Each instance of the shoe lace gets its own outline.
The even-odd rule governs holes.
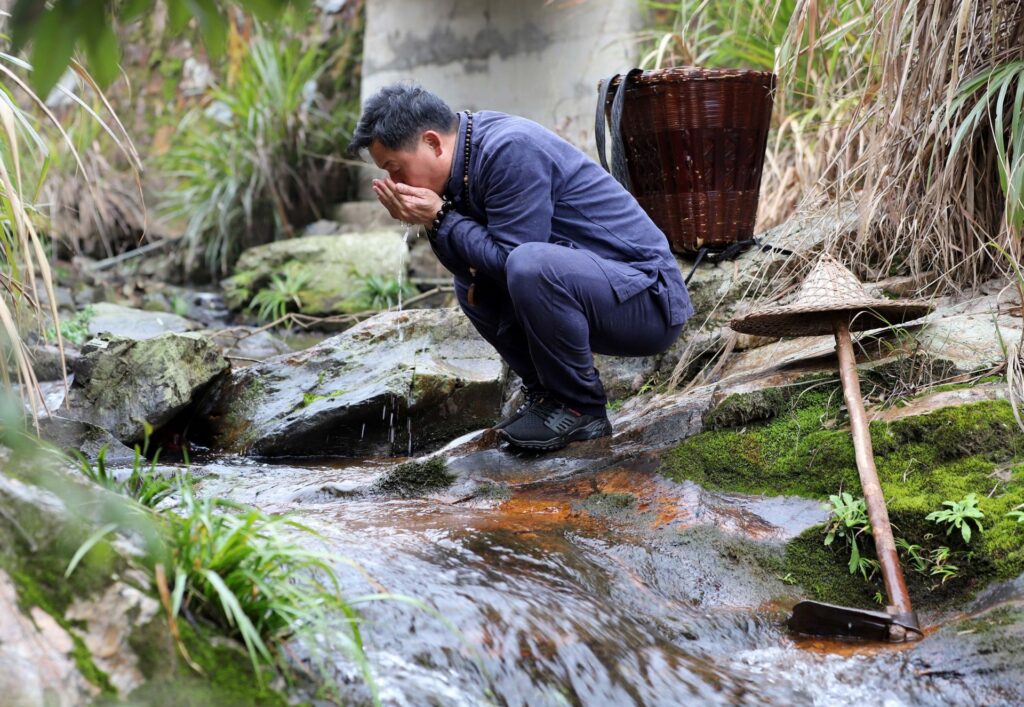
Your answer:
[[[536,405],[542,402],[547,395],[546,391],[540,390],[531,390],[522,385],[520,389],[523,395],[523,400],[517,409],[517,413],[521,414],[532,408]]]

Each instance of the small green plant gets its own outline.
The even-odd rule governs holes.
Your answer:
[[[84,343],[90,336],[88,324],[96,312],[92,305],[88,305],[70,318],[60,320],[60,332],[63,339],[77,345]],[[56,341],[56,331],[52,325],[46,329],[46,340],[51,341]]]
[[[838,495],[830,495],[829,500],[832,505],[832,515],[826,527],[825,546],[831,546],[838,537],[845,541],[850,549],[849,572],[853,574],[860,572],[865,579],[869,579],[879,567],[877,561],[862,555],[859,536],[872,534],[867,514],[866,504],[863,498],[854,499],[849,493],[843,492]]]
[[[1015,507],[1015,509],[1008,512],[1005,516],[1015,519],[1019,523],[1024,523],[1024,504]]]
[[[154,507],[171,494],[173,486],[170,480],[160,475],[157,470],[159,450],[154,454],[154,458],[148,463],[145,459],[153,429],[149,423],[144,422],[144,437],[142,445],[135,445],[135,454],[131,472],[121,480],[106,464],[107,446],[101,448],[94,463],[77,451],[79,468],[83,474],[94,483],[108,490],[123,494],[149,508]]]
[[[935,548],[929,552],[924,550],[921,545],[910,543],[902,538],[896,538],[896,546],[903,554],[904,559],[915,572],[924,576],[939,577],[942,584],[959,574],[959,567],[950,562],[954,552],[947,546],[942,546]],[[930,533],[927,537],[931,537]]]
[[[402,282],[395,278],[386,278],[376,274],[358,276],[360,283],[358,295],[369,309],[385,309],[395,306],[401,301],[417,294],[418,290],[407,282]]]
[[[940,577],[942,585],[948,580],[958,575],[959,571],[959,567],[950,563],[952,552],[950,548],[946,546],[941,546],[934,549],[930,554],[930,560],[931,564],[930,575]]]
[[[975,493],[970,493],[959,501],[944,501],[942,505],[948,507],[941,510],[935,511],[927,515],[926,519],[940,525],[947,525],[946,534],[948,535],[955,529],[960,529],[962,537],[965,543],[970,543],[972,535],[971,522],[972,520],[980,533],[984,530],[980,520],[985,515],[977,505],[977,498]]]
[[[189,306],[186,299],[179,295],[174,295],[170,300],[172,314],[173,313],[179,316],[187,316],[189,312]]]
[[[293,267],[284,269],[283,273],[273,275],[269,286],[259,291],[251,300],[248,309],[257,311],[257,317],[262,322],[274,321],[283,318],[293,306],[295,310],[301,311],[302,303],[300,296],[302,291],[309,283],[311,275]]]

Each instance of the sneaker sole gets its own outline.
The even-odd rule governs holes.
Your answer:
[[[595,439],[612,435],[612,429],[610,423],[606,420],[596,420],[564,437],[557,437],[546,440],[519,440],[510,435],[505,429],[498,430],[500,436],[511,445],[525,449],[543,451],[551,451],[562,448],[571,442]]]

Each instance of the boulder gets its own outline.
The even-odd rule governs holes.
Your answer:
[[[400,222],[392,218],[379,202],[374,200],[344,202],[338,205],[333,214],[334,224],[337,228],[336,232],[350,232],[384,230],[394,230],[401,233],[403,228]]]
[[[108,430],[119,440],[129,445],[142,440],[144,435],[143,420],[159,429],[188,406],[211,381],[229,367],[215,343],[200,335],[189,333],[167,333],[150,339],[138,340],[106,335],[92,339],[82,347],[82,356],[75,366],[75,378],[68,397],[66,416],[95,424]]]
[[[90,335],[109,334],[114,336],[127,337],[138,340],[156,337],[168,332],[185,332],[197,329],[198,325],[190,320],[172,313],[142,310],[104,302],[92,305],[92,315],[88,321],[88,331]]]
[[[237,262],[234,275],[222,283],[228,305],[236,310],[246,307],[254,295],[270,284],[272,275],[279,274],[297,284],[302,313],[314,315],[325,315],[363,310],[368,307],[360,292],[363,278],[374,276],[388,280],[404,275],[407,265],[408,249],[401,235],[393,231],[370,231],[355,234],[313,235],[258,246],[245,251]]]
[[[273,358],[234,372],[209,393],[199,412],[210,445],[221,450],[271,456],[343,454],[350,455],[393,454],[426,449],[493,422],[500,408],[504,366],[494,349],[483,340],[460,311],[450,309],[385,312],[302,352]]]

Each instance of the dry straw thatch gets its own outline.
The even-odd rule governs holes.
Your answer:
[[[826,195],[853,197],[861,208],[861,227],[856,237],[835,237],[825,246],[853,265],[859,276],[873,281],[894,274],[926,275],[944,291],[964,289],[1006,270],[1007,261],[991,244],[997,244],[1017,262],[1021,257],[1021,201],[1024,184],[1024,129],[1020,114],[1024,89],[1024,33],[1024,4],[1019,0],[985,3],[968,0],[886,0],[873,4],[868,40],[873,60],[857,82],[841,88],[858,98],[858,106],[849,117],[820,186]],[[803,24],[822,14],[816,0],[800,2],[791,19],[792,37],[803,38]],[[812,44],[795,49],[810,52]]]

